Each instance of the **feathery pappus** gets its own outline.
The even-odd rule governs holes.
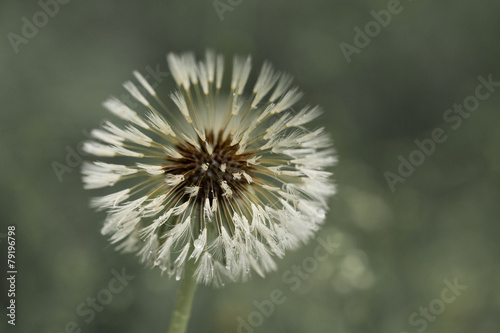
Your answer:
[[[225,67],[223,56],[209,50],[202,61],[197,61],[193,53],[167,55],[168,65],[177,87],[167,98],[161,98],[141,73],[133,72],[138,85],[128,81],[123,86],[140,105],[135,111],[114,96],[104,102],[104,107],[123,121],[124,127],[105,120],[101,128],[91,131],[92,140],[83,145],[87,153],[103,158],[99,161],[85,162],[82,168],[84,189],[114,187],[114,193],[91,199],[91,207],[107,212],[102,231],[120,251],[137,253],[143,262],[158,267],[170,276],[181,279],[187,260],[196,264],[195,278],[200,283],[222,286],[229,281],[246,280],[252,270],[261,275],[277,269],[274,258],[284,256],[286,250],[295,249],[312,238],[325,218],[328,198],[335,193],[335,187],[326,168],[335,164],[336,159],[330,138],[322,127],[309,130],[304,126],[322,114],[318,106],[294,107],[304,94],[296,87],[292,87],[292,76],[276,71],[268,62],[264,63],[253,85],[248,82],[251,71],[251,57],[234,56],[230,78],[224,81]]]

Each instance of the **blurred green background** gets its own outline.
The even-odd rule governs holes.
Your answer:
[[[37,1],[1,1],[0,8],[1,142],[0,233],[6,234],[7,225],[17,225],[17,327],[6,324],[4,309],[7,303],[5,278],[2,282],[2,317],[0,331],[63,333],[68,322],[73,322],[83,332],[165,332],[174,304],[178,283],[138,264],[134,255],[118,255],[99,232],[104,215],[88,208],[89,198],[97,193],[82,190],[78,158],[68,165],[65,158],[103,118],[112,118],[100,104],[110,95],[123,95],[122,82],[131,79],[134,68],[144,73],[149,68],[166,72],[165,53],[195,51],[200,57],[208,46],[230,57],[234,54],[252,54],[255,67],[269,59],[277,69],[290,72],[306,94],[304,102],[321,105],[326,111],[321,121],[334,138],[340,161],[334,171],[338,189],[319,239],[334,238],[340,247],[292,290],[282,276],[312,255],[318,243],[314,241],[279,262],[279,271],[264,279],[254,276],[250,282],[231,285],[219,290],[200,286],[196,297],[189,332],[395,332],[500,332],[500,290],[499,199],[500,144],[499,113],[500,91],[495,91],[456,129],[442,119],[446,110],[475,92],[479,75],[500,81],[500,2],[444,1],[402,1],[400,13],[347,62],[339,45],[343,42],[354,45],[355,27],[363,28],[374,19],[369,11],[387,9],[388,1],[293,1],[221,0],[229,9],[219,17],[212,1],[71,1],[59,7],[59,12],[14,50],[7,34],[12,32],[22,37],[23,16],[30,21],[41,8]],[[383,174],[387,171],[397,173],[400,155],[407,159],[417,147],[413,141],[428,139],[435,128],[442,128],[448,138],[392,192]],[[91,319],[76,312],[80,304],[107,287],[115,271],[123,270],[135,278]],[[259,314],[254,301],[269,300],[273,290],[280,289],[287,299],[268,315]],[[445,280],[456,281],[468,288],[448,304],[442,302]],[[60,182],[52,167],[54,161],[70,167]],[[1,237],[1,267],[6,267],[6,241]],[[418,311],[433,306],[428,318]],[[256,325],[244,328],[239,318]]]

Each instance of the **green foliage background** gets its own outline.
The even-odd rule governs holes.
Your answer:
[[[355,26],[362,28],[373,19],[369,11],[387,9],[387,1],[348,1],[244,0],[220,19],[211,1],[71,1],[64,6],[27,44],[21,44],[16,55],[6,35],[10,32],[21,34],[23,15],[30,19],[40,8],[36,1],[1,1],[0,6],[0,56],[1,140],[0,233],[6,233],[7,225],[17,225],[18,304],[17,327],[7,327],[3,309],[0,332],[63,332],[67,322],[74,321],[83,332],[165,332],[173,307],[178,283],[138,264],[132,255],[118,255],[99,232],[105,214],[93,212],[87,205],[92,192],[82,190],[78,166],[64,174],[61,183],[53,172],[52,162],[66,163],[67,147],[74,149],[103,118],[111,118],[100,104],[110,95],[124,94],[121,83],[132,78],[131,71],[159,65],[166,71],[165,53],[194,51],[200,56],[208,46],[225,54],[228,60],[233,54],[251,54],[256,66],[269,59],[277,69],[291,73],[306,95],[304,102],[321,105],[326,111],[320,123],[331,132],[341,161],[334,171],[339,193],[333,198],[325,226],[317,236],[324,239],[331,234],[342,246],[292,291],[282,275],[311,256],[318,242],[312,242],[279,262],[279,271],[265,279],[255,277],[249,282],[230,285],[220,291],[204,287],[198,289],[189,332],[237,332],[238,317],[247,318],[256,308],[253,302],[268,299],[274,289],[284,290],[286,299],[254,332],[334,332],[339,333],[416,331],[424,326],[413,326],[407,321],[412,313],[440,298],[444,280],[456,280],[469,287],[433,321],[428,321],[425,332],[499,332],[500,299],[499,280],[500,155],[499,112],[500,90],[494,93],[454,131],[443,119],[443,112],[474,92],[480,75],[500,81],[499,2],[446,1],[402,1],[403,10],[348,64],[339,46],[341,42],[353,43]],[[406,158],[416,148],[414,140],[429,138],[436,127],[444,128],[448,141],[438,145],[434,153],[392,192],[383,176],[386,171],[397,172],[399,154]],[[113,271],[123,269],[136,278],[88,323],[75,312],[78,305],[107,286]],[[6,242],[1,238],[2,267],[4,267]],[[7,305],[2,278],[2,309]]]

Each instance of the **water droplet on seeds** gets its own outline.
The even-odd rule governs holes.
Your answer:
[[[197,239],[196,239],[193,244],[196,249],[200,249],[202,248],[202,244],[201,240]]]
[[[247,268],[245,272],[248,274],[249,272],[250,274],[250,268]]]
[[[179,281],[181,278],[181,274],[176,274],[175,279],[177,281]]]

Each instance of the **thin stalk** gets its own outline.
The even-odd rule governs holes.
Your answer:
[[[185,333],[187,328],[197,284],[194,275],[196,264],[191,260],[187,260],[185,270],[179,289],[175,308],[171,320],[168,333]]]

